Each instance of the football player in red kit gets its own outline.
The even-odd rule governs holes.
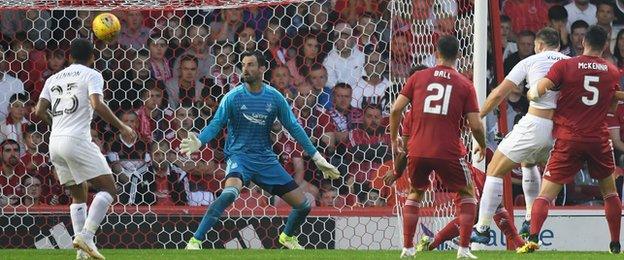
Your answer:
[[[402,256],[411,256],[415,254],[413,239],[419,216],[420,201],[429,185],[429,173],[435,171],[445,188],[452,192],[458,192],[461,197],[458,213],[460,243],[457,258],[476,258],[469,250],[470,235],[476,211],[476,202],[470,170],[465,160],[466,151],[461,138],[462,127],[466,119],[474,137],[479,145],[474,148],[482,161],[485,150],[485,136],[482,122],[479,117],[479,111],[475,90],[470,80],[458,72],[454,67],[459,54],[459,43],[455,36],[442,36],[437,43],[437,66],[414,73],[407,81],[391,110],[390,124],[392,147],[396,157],[403,153],[402,139],[398,136],[398,129],[403,111],[408,104],[412,104],[412,114],[411,137],[408,143],[408,168],[412,189],[403,208],[404,244]]]
[[[613,174],[615,169],[612,146],[610,141],[606,123],[607,111],[615,111],[617,103],[614,97],[621,76],[616,66],[601,58],[607,39],[607,32],[599,26],[590,26],[583,40],[583,55],[559,61],[553,65],[548,73],[537,85],[529,90],[528,99],[533,100],[543,95],[548,90],[559,90],[560,94],[554,116],[553,136],[556,140],[544,174],[541,190],[533,205],[529,239],[524,246],[518,249],[518,253],[530,253],[539,248],[538,235],[547,216],[550,203],[555,199],[564,184],[574,181],[575,176],[586,163],[590,176],[598,181],[604,200],[605,213],[611,238],[610,253],[620,253],[620,242],[621,202],[616,191]]]

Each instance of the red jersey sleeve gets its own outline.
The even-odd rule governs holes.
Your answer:
[[[467,88],[468,90],[468,94],[467,99],[464,104],[463,114],[474,113],[478,113],[479,111],[478,100],[477,102],[475,87],[471,84],[469,84]]]
[[[416,73],[409,77],[408,79],[404,85],[400,93],[402,95],[410,99],[411,101],[413,98],[413,92],[415,85],[415,80],[416,76],[420,73]]]
[[[615,129],[620,128],[620,126],[618,118],[614,113],[609,112],[607,115],[607,120],[606,120],[608,128],[609,129]]]
[[[553,64],[549,71],[546,75],[545,78],[549,79],[555,86],[555,88],[559,88],[559,86],[563,80],[565,72],[565,64],[566,64],[565,60],[560,60]]]

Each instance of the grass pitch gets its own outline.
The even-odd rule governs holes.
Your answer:
[[[369,259],[373,260],[392,259],[399,259],[400,251],[396,250],[307,250],[303,251],[281,250],[217,250],[209,249],[197,251],[154,249],[140,250],[110,249],[104,249],[100,252],[108,259],[114,260],[119,259],[133,259],[148,260],[165,259],[169,260],[178,259],[229,259],[233,260],[252,259],[292,259],[301,260],[308,259],[312,260],[329,259]],[[472,252],[481,259],[554,259],[622,259],[624,254],[612,255],[607,252],[564,252],[542,251],[527,255],[519,255],[510,251],[477,251]],[[74,250],[41,250],[31,249],[29,250],[0,250],[0,259],[75,259],[76,254]],[[418,253],[416,259],[455,259],[456,251],[435,251]]]

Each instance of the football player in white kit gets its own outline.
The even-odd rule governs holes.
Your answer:
[[[90,256],[96,259],[104,259],[97,249],[93,240],[95,233],[117,195],[112,172],[100,150],[91,140],[90,127],[94,111],[107,122],[121,131],[122,140],[133,140],[137,137],[135,132],[116,117],[103,100],[103,91],[104,81],[101,73],[89,67],[94,61],[94,46],[90,41],[83,39],[76,39],[71,44],[70,58],[73,64],[51,76],[47,79],[37,105],[36,112],[37,116],[52,126],[49,143],[50,159],[56,170],[59,182],[69,190],[72,197],[70,212],[74,234],[73,246],[78,249],[77,259],[85,259]],[[87,181],[98,190],[87,213]]]
[[[487,174],[479,209],[479,220],[473,231],[472,241],[487,244],[490,238],[489,227],[493,216],[501,206],[503,191],[503,177],[519,164],[522,164],[523,186],[527,213],[520,234],[527,235],[531,209],[533,202],[539,193],[541,177],[536,164],[543,164],[547,162],[549,152],[553,146],[552,133],[553,124],[552,119],[558,95],[557,91],[550,91],[535,102],[531,101],[528,112],[505,138],[500,144],[487,168]],[[518,90],[521,83],[526,80],[526,88],[537,84],[540,79],[544,77],[554,63],[570,57],[559,53],[560,41],[558,31],[548,27],[537,32],[535,40],[535,54],[520,61],[500,84],[491,93],[485,102],[480,114],[483,118],[502,102],[514,89]]]

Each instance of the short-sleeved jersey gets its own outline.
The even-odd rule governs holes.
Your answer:
[[[550,80],[554,83],[555,89],[559,89],[560,93],[555,114],[553,118],[554,122],[553,137],[557,139],[587,142],[597,142],[607,140],[609,136],[606,121],[606,117],[619,84],[620,74],[616,67],[600,57],[583,55],[560,61],[554,64],[546,76]]]
[[[86,66],[78,64],[74,64],[49,77],[46,81],[40,97],[51,102],[52,123],[51,136],[69,136],[87,140],[91,140],[90,131],[90,125],[92,120],[93,112],[90,102],[90,95],[95,94],[103,94],[104,81],[102,75],[95,70]]]
[[[464,76],[451,67],[439,65],[435,67],[416,72],[408,79],[400,94],[412,100],[410,138],[408,144],[408,156],[415,157],[450,159],[456,159],[465,155],[466,150],[461,139],[461,133],[465,114],[471,113],[479,113],[475,90],[471,82]]]
[[[506,78],[518,86],[520,86],[523,81],[526,81],[525,87],[528,88],[537,85],[538,81],[545,76],[554,63],[561,60],[570,58],[569,57],[561,53],[553,51],[545,51],[525,58],[515,65]],[[548,91],[536,101],[530,101],[530,106],[541,109],[552,109],[556,108],[556,102],[558,95],[558,91]]]

